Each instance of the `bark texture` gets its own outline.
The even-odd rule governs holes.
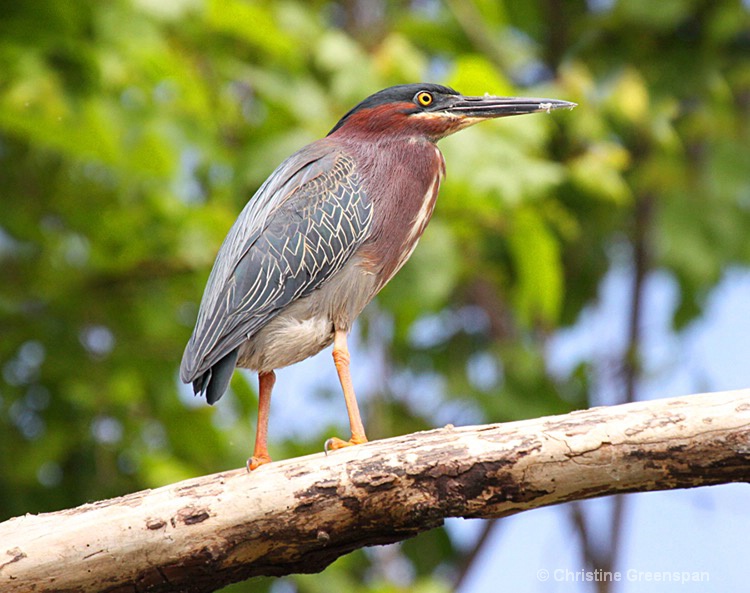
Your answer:
[[[4,592],[72,592],[213,591],[229,583],[255,576],[319,571],[340,556],[360,547],[399,541],[440,525],[446,517],[501,517],[537,507],[611,494],[694,487],[750,480],[750,389],[589,409],[565,415],[504,424],[457,428],[450,427],[384,440],[333,452],[273,463],[250,473],[243,469],[211,475],[58,512],[18,517],[0,524],[0,589]]]

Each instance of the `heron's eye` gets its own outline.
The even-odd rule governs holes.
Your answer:
[[[426,107],[433,103],[433,98],[432,94],[426,91],[420,91],[416,96],[416,100],[419,105]]]

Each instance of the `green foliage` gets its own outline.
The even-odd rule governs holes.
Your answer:
[[[424,428],[456,410],[456,421],[498,421],[559,412],[586,405],[591,374],[586,364],[565,377],[549,375],[545,341],[557,328],[571,325],[595,299],[615,245],[632,246],[639,231],[645,234],[650,266],[674,277],[681,288],[673,325],[677,330],[699,317],[707,296],[729,266],[750,262],[750,158],[750,42],[747,4],[737,0],[591,3],[577,2],[373,2],[382,12],[357,12],[361,2],[204,0],[63,3],[40,0],[0,7],[0,445],[0,517],[52,510],[241,465],[249,453],[255,411],[253,384],[236,374],[230,395],[211,410],[178,383],[177,368],[214,255],[239,210],[282,158],[325,133],[353,103],[388,84],[435,78],[466,92],[551,96],[580,103],[576,111],[507,119],[463,132],[441,143],[449,169],[434,220],[410,263],[379,296],[376,315],[360,326],[366,340],[385,352],[391,377],[368,404],[389,434]],[[288,578],[284,585],[295,591],[445,591],[461,554],[443,531],[403,545],[394,560],[361,551],[341,560],[322,575]],[[294,439],[279,426],[271,435],[272,451],[281,457],[319,451],[328,427]],[[273,581],[257,580],[228,591],[267,590]],[[643,203],[651,204],[646,226],[637,215]],[[402,567],[400,582],[386,570],[393,562]]]

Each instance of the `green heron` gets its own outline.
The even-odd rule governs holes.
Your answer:
[[[275,370],[308,358],[333,343],[333,357],[345,399],[351,430],[349,441],[331,437],[326,443],[326,450],[367,442],[350,375],[347,335],[356,317],[410,257],[431,217],[445,169],[443,156],[435,144],[439,139],[486,119],[573,107],[574,103],[549,99],[464,96],[445,86],[424,83],[395,86],[373,94],[347,112],[326,136],[294,153],[271,174],[240,214],[221,247],[206,286],[195,327],[182,359],[180,377],[213,404],[223,396],[236,366],[256,370],[259,375],[259,409],[254,455],[247,463],[250,470],[270,461],[267,449],[267,427]]]

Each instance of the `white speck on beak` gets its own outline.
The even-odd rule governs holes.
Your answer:
[[[552,103],[546,102],[544,102],[539,104],[539,109],[545,111],[549,114],[551,111],[552,107]]]

